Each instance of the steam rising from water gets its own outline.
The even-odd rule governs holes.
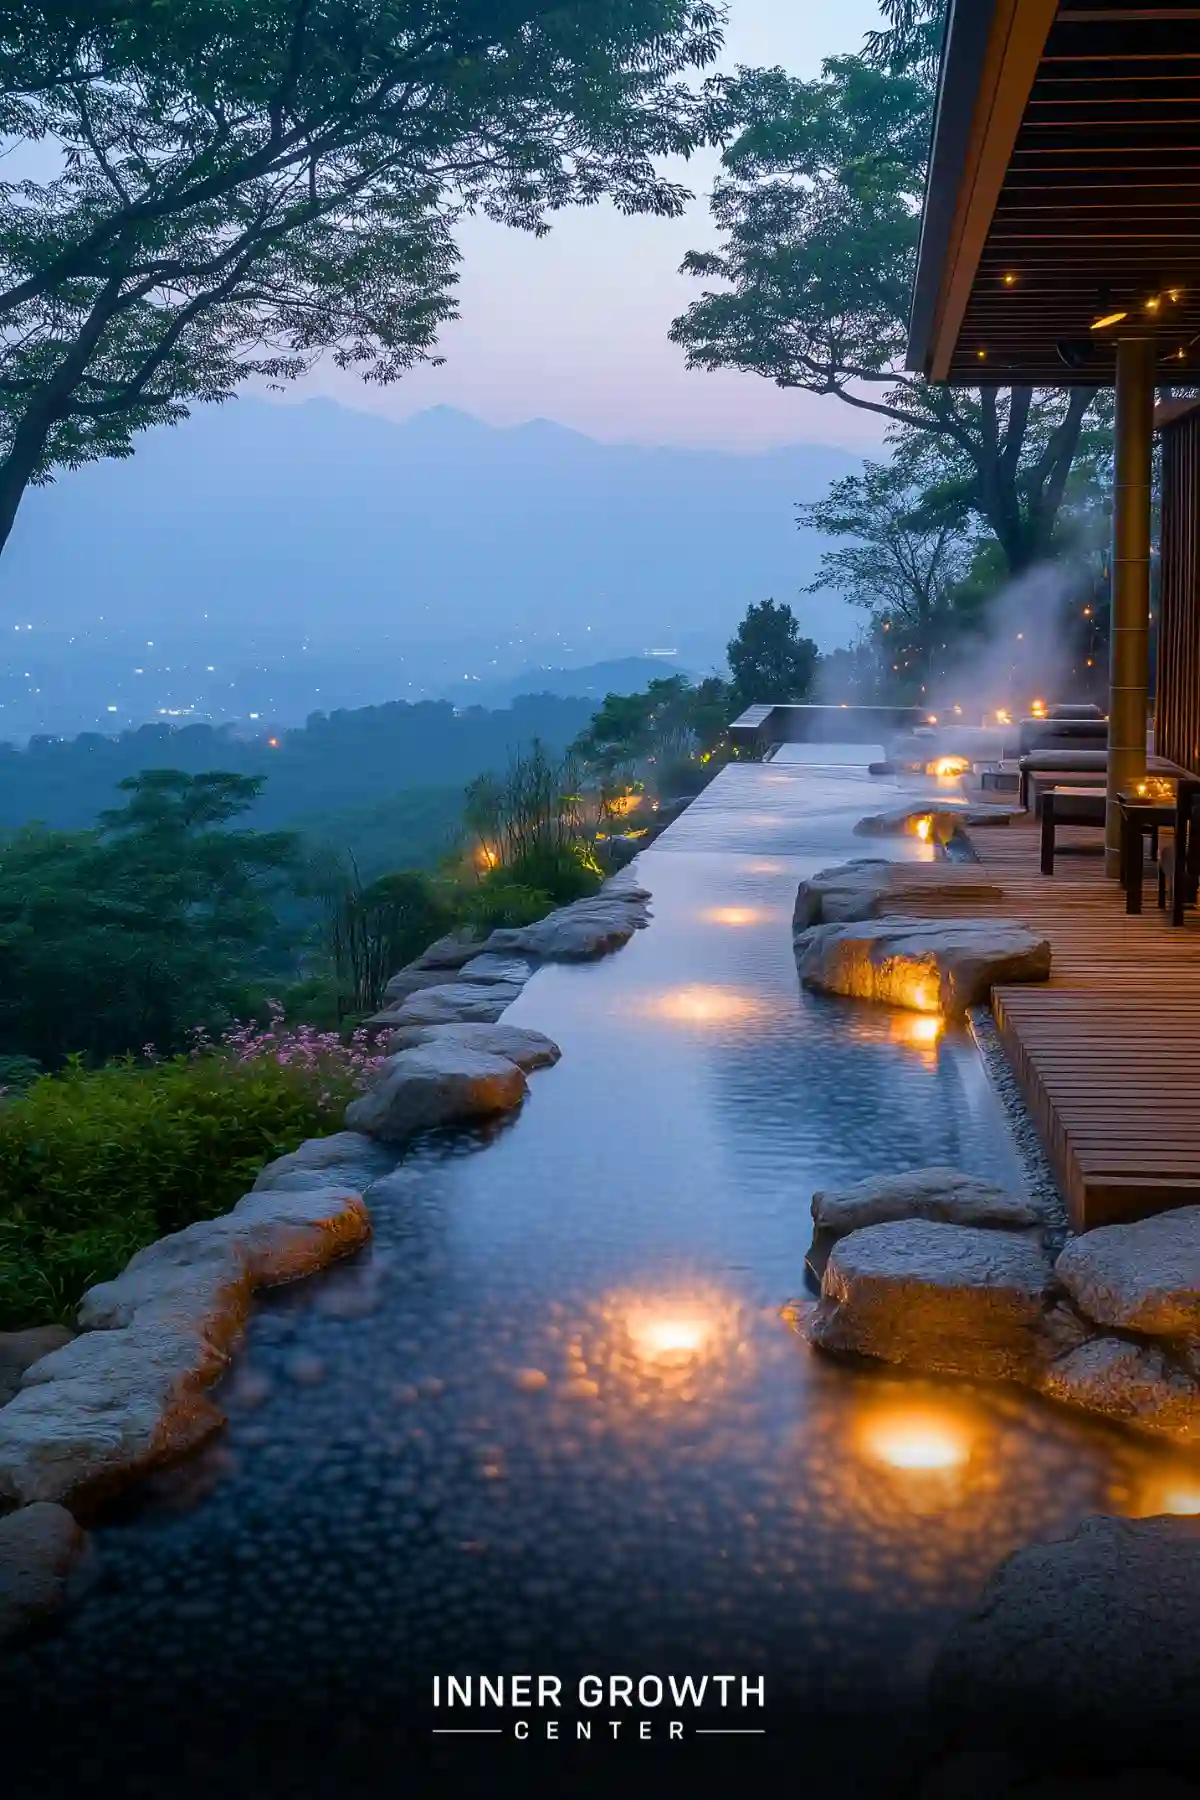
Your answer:
[[[1089,569],[1076,561],[1039,565],[1009,582],[988,604],[988,632],[965,645],[955,671],[933,682],[927,702],[941,721],[974,725],[995,723],[998,708],[1008,713],[1013,723],[1044,705],[1104,698],[1105,673],[1098,657],[1091,668],[1087,666],[1088,651],[1082,645],[1094,594]]]

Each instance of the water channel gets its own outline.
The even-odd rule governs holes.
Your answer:
[[[1167,1456],[1018,1394],[846,1369],[817,1358],[780,1314],[800,1292],[812,1190],[888,1169],[943,1162],[1014,1182],[1022,1175],[1005,1118],[970,1039],[909,1016],[800,994],[791,949],[791,909],[800,876],[863,850],[852,823],[896,796],[864,769],[869,750],[831,747],[790,762],[730,767],[638,864],[655,919],[627,948],[595,965],[545,967],[507,1015],[557,1039],[562,1063],[533,1077],[524,1111],[500,1130],[423,1141],[369,1193],[375,1243],[356,1261],[263,1302],[224,1395],[230,1427],[187,1465],[143,1487],[96,1529],[91,1592],[64,1625],[6,1667],[0,1721],[12,1754],[29,1754],[33,1793],[136,1795],[459,1792],[482,1769],[481,1792],[609,1790],[610,1744],[485,1739],[436,1738],[428,1700],[435,1673],[598,1672],[766,1675],[767,1707],[732,1721],[765,1734],[693,1743],[733,1780],[822,1765],[822,1792],[884,1793],[920,1737],[920,1683],[942,1633],[1000,1559],[1024,1542],[1061,1535],[1092,1511],[1159,1512],[1193,1479]],[[562,1709],[561,1739],[574,1736],[576,1710]]]

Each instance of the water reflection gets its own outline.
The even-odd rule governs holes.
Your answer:
[[[122,1725],[122,1756],[153,1770],[172,1752],[148,1736],[182,1694],[243,1724],[262,1696],[322,1694],[356,1724],[375,1711],[390,1721],[437,1668],[594,1668],[607,1657],[649,1668],[768,1668],[779,1688],[808,1696],[911,1691],[914,1656],[1021,1543],[1063,1535],[1088,1513],[1200,1510],[1200,1466],[1012,1391],[976,1390],[835,1365],[810,1351],[779,1311],[802,1284],[811,1192],[898,1167],[947,1162],[1009,1184],[1021,1171],[975,1047],[935,1014],[904,1014],[800,993],[788,925],[798,879],[861,850],[851,825],[879,803],[862,772],[796,769],[770,789],[782,824],[760,827],[762,770],[729,768],[637,865],[653,896],[654,924],[603,962],[541,970],[508,1015],[562,1043],[562,1063],[532,1078],[529,1102],[501,1131],[429,1136],[369,1193],[375,1240],[367,1255],[327,1278],[279,1293],[257,1310],[230,1397],[230,1431],[172,1484],[173,1505],[148,1506],[148,1489],[94,1540],[107,1578],[63,1630],[8,1666],[0,1723],[22,1718],[44,1694],[60,1706],[135,1686],[145,1705]],[[900,858],[930,854],[911,836],[888,846]],[[70,1746],[80,1766],[100,1763],[93,1743]]]

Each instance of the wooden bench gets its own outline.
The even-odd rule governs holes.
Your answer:
[[[1056,787],[1044,793],[1041,802],[1041,848],[1040,867],[1043,875],[1053,876],[1056,847],[1056,831],[1060,825],[1104,827],[1106,814],[1106,795],[1103,788],[1071,787]]]

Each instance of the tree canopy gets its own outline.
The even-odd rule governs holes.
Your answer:
[[[185,1046],[188,1027],[210,1023],[253,991],[254,980],[275,967],[277,921],[272,896],[294,871],[297,843],[287,834],[226,829],[253,803],[259,782],[213,771],[196,777],[158,769],[126,781],[127,803],[105,814],[95,832],[64,834],[29,827],[0,848],[0,1050],[27,1055],[50,1066],[70,1052],[85,1051],[94,1058],[139,1051],[148,1041],[168,1050]]]
[[[820,656],[815,642],[803,636],[791,607],[768,599],[750,606],[727,650],[733,681],[733,695],[739,708],[763,701],[802,701],[809,695]]]
[[[323,351],[367,379],[388,383],[434,353],[439,328],[455,315],[456,221],[470,211],[540,234],[556,209],[610,197],[621,211],[678,214],[688,191],[659,171],[658,158],[689,154],[714,131],[713,94],[687,78],[715,58],[723,13],[711,0],[242,0],[118,0],[88,6],[43,3],[0,7],[0,127],[43,172],[0,183],[0,548],[27,486],[94,457],[129,454],[137,431],[182,418],[193,403],[223,399],[251,374],[275,383],[297,376]]]
[[[725,89],[725,125],[731,135],[711,204],[722,242],[718,250],[689,253],[683,269],[712,285],[675,321],[670,334],[696,369],[734,368],[764,375],[780,386],[834,397],[885,419],[893,444],[920,438],[935,452],[939,467],[929,475],[929,511],[958,526],[977,519],[996,537],[1009,572],[1020,571],[1053,549],[1073,464],[1107,459],[1110,442],[1092,390],[1072,389],[1064,396],[1025,388],[965,390],[932,385],[902,369],[915,264],[934,92],[933,35],[942,6],[902,3],[888,8],[894,28],[874,35],[863,54],[830,58],[817,79],[802,80],[777,69],[740,69]]]

